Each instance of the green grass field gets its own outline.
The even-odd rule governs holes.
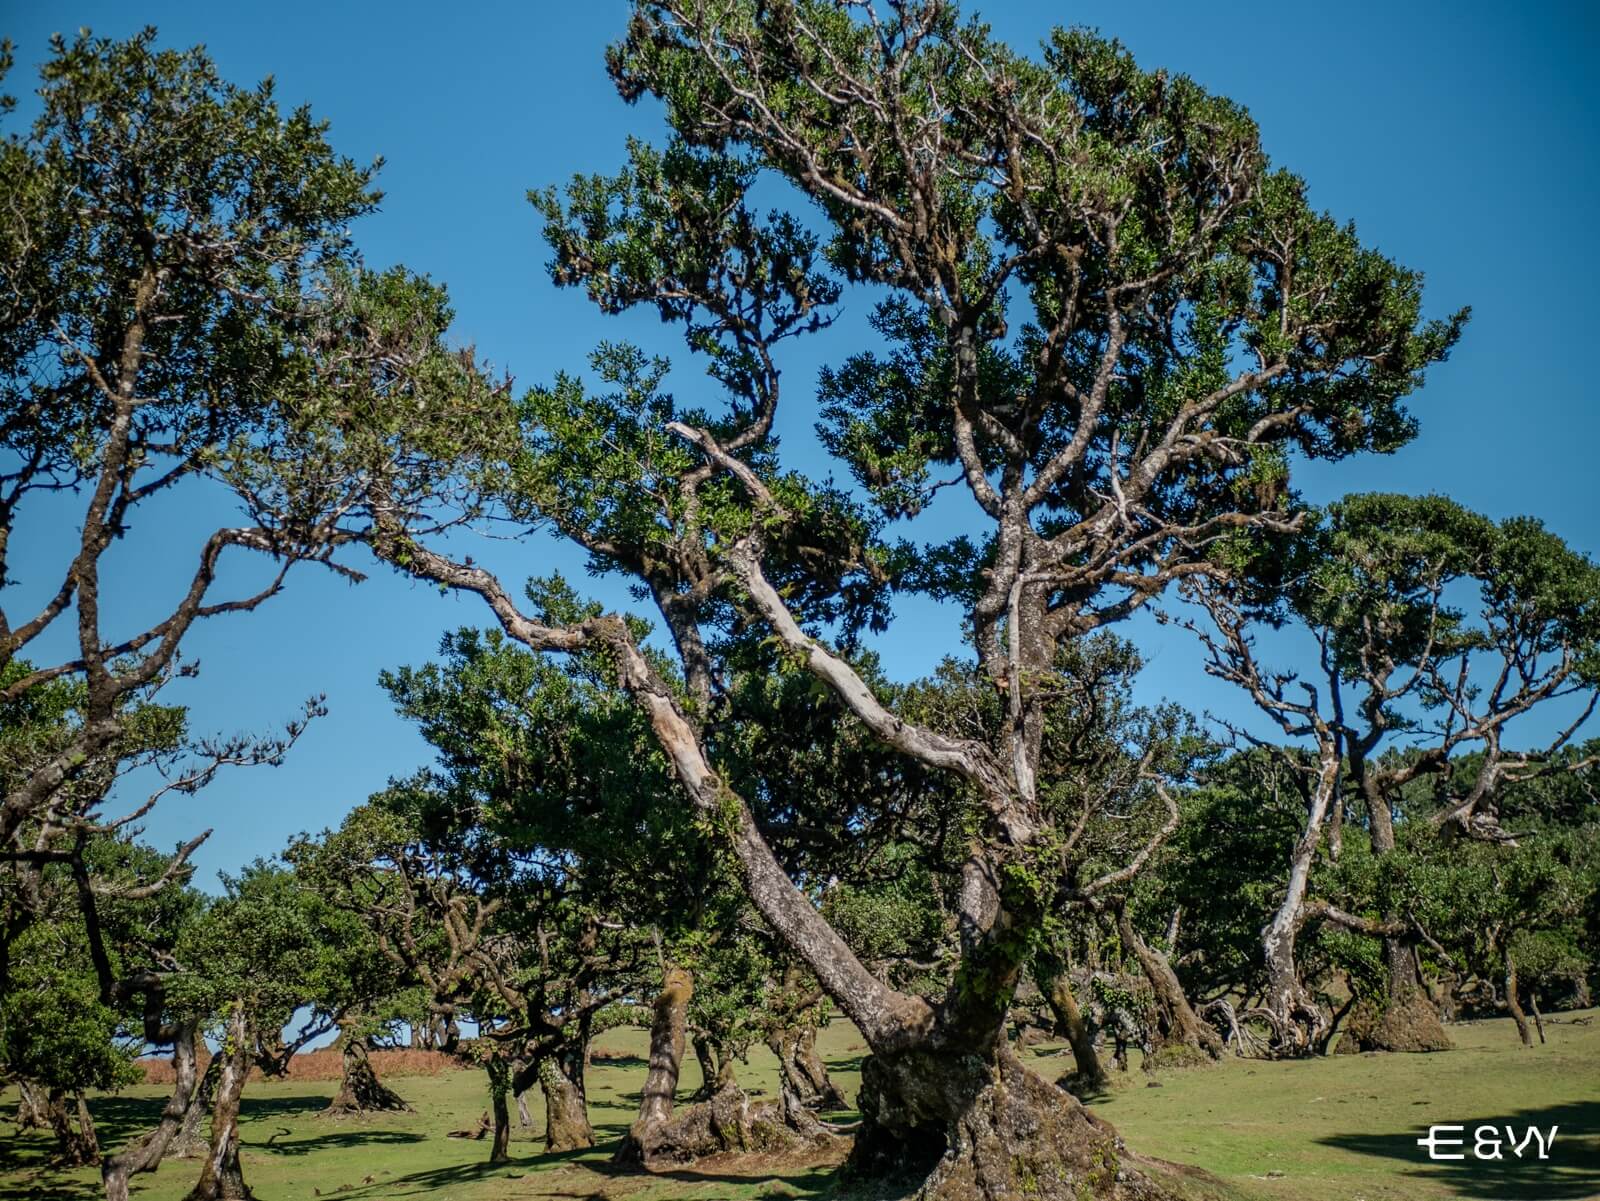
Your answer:
[[[1389,1201],[1459,1197],[1495,1201],[1569,1201],[1600,1196],[1600,1020],[1574,1025],[1589,1011],[1548,1024],[1549,1044],[1523,1051],[1506,1020],[1451,1028],[1459,1050],[1441,1055],[1356,1056],[1283,1063],[1229,1060],[1218,1066],[1164,1074],[1157,1089],[1140,1070],[1095,1105],[1140,1152],[1205,1168],[1237,1188],[1241,1197],[1290,1201]],[[599,1049],[626,1057],[597,1059],[591,1074],[591,1116],[602,1144],[590,1153],[542,1155],[542,1112],[530,1096],[536,1127],[514,1133],[512,1163],[489,1168],[486,1143],[445,1138],[446,1131],[472,1126],[487,1104],[483,1074],[472,1070],[393,1081],[417,1112],[337,1122],[315,1116],[336,1089],[334,1082],[252,1082],[245,1096],[243,1126],[245,1176],[262,1201],[338,1196],[343,1201],[483,1201],[518,1198],[558,1201],[652,1201],[656,1199],[865,1198],[880,1194],[848,1190],[835,1180],[836,1155],[803,1161],[710,1161],[648,1177],[609,1172],[610,1146],[630,1121],[643,1077],[643,1032],[618,1030],[601,1039]],[[1414,1141],[1430,1123],[1461,1123],[1470,1128],[1483,1123],[1560,1127],[1551,1160],[1542,1164],[1523,1159],[1430,1164]],[[7,1122],[0,1140],[0,1197],[89,1200],[100,1195],[97,1171],[53,1172],[43,1165],[49,1139],[15,1135]],[[154,1120],[164,1091],[148,1085],[91,1102],[103,1145],[112,1146]],[[854,1096],[863,1047],[852,1027],[837,1023],[822,1033],[821,1050],[848,1095]],[[179,1201],[199,1171],[195,1161],[168,1161],[156,1175],[135,1177],[135,1195],[149,1201]],[[740,1076],[749,1089],[773,1088],[777,1065],[760,1047]],[[1054,1077],[1068,1062],[1049,1044],[1032,1049],[1045,1073]],[[686,1094],[700,1083],[692,1061],[682,1082]]]

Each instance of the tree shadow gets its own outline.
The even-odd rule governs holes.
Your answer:
[[[1322,1144],[1407,1164],[1396,1176],[1447,1183],[1455,1196],[1493,1201],[1580,1201],[1600,1193],[1600,1100],[1578,1102],[1475,1119],[1460,1119],[1452,1123],[1466,1129],[1448,1136],[1464,1138],[1465,1146],[1446,1149],[1467,1155],[1463,1160],[1429,1160],[1427,1148],[1416,1142],[1427,1135],[1426,1127],[1399,1134],[1336,1134],[1317,1139]],[[1497,1126],[1502,1143],[1509,1124],[1521,1139],[1530,1125],[1547,1132],[1552,1125],[1559,1129],[1546,1160],[1537,1159],[1537,1143],[1527,1146],[1520,1158],[1503,1146],[1500,1159],[1477,1159],[1473,1153],[1475,1127]]]
[[[251,1097],[247,1091],[241,1102],[240,1116],[241,1122],[262,1121],[321,1113],[327,1106],[331,1098],[327,1093],[262,1096]]]
[[[608,1053],[594,1056],[591,1061],[591,1066],[598,1068],[633,1068],[647,1066],[648,1059],[635,1055],[620,1053],[615,1054]]]
[[[516,1156],[503,1163],[489,1163],[486,1157],[474,1162],[428,1169],[365,1184],[321,1190],[324,1196],[338,1195],[341,1201],[367,1201],[372,1198],[386,1198],[431,1194],[438,1190],[448,1190],[493,1178],[516,1179],[546,1168],[572,1164],[605,1151],[606,1160],[587,1165],[598,1173],[603,1173],[609,1161],[609,1148],[596,1147],[561,1152]]]
[[[105,1196],[98,1176],[91,1178],[75,1178],[49,1169],[16,1174],[5,1181],[7,1186],[18,1185],[22,1191],[17,1196],[43,1199],[47,1198],[51,1201],[97,1201]],[[0,1165],[0,1170],[12,1171]]]
[[[359,1147],[385,1144],[392,1145],[426,1142],[426,1135],[409,1132],[377,1129],[373,1130],[341,1131],[278,1142],[276,1134],[262,1140],[247,1140],[244,1145],[254,1151],[290,1156],[302,1156],[326,1149]],[[282,1133],[292,1133],[288,1127],[281,1127]]]
[[[132,1138],[151,1130],[159,1123],[163,1109],[169,1098],[165,1096],[151,1097],[139,1097],[122,1095],[91,1095],[88,1099],[88,1106],[95,1125],[97,1137],[102,1147],[115,1150]]]

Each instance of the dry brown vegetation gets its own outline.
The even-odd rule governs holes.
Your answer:
[[[373,1051],[369,1058],[379,1078],[430,1076],[462,1067],[461,1061],[454,1056],[438,1051],[401,1049]],[[325,1081],[341,1079],[341,1054],[329,1048],[297,1054],[291,1059],[284,1079]],[[150,1058],[138,1060],[147,1084],[170,1084],[174,1080],[171,1060]],[[210,1057],[210,1051],[202,1050],[197,1057],[197,1071],[203,1072]]]

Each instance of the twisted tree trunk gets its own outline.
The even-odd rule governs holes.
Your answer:
[[[1125,906],[1118,906],[1117,911],[1118,929],[1125,946],[1133,952],[1152,988],[1163,1028],[1160,1032],[1168,1045],[1181,1045],[1203,1052],[1212,1058],[1220,1058],[1224,1049],[1222,1039],[1215,1029],[1197,1015],[1188,1001],[1180,982],[1165,955],[1148,945],[1133,926]]]
[[[238,1119],[242,1094],[253,1063],[253,1041],[243,1005],[237,1004],[227,1023],[223,1045],[216,1054],[224,1062],[218,1078],[212,1112],[210,1144],[198,1181],[185,1201],[248,1201],[253,1195],[244,1180],[239,1159]]]
[[[411,1107],[396,1093],[380,1081],[371,1063],[368,1038],[347,1025],[339,1040],[341,1055],[341,1086],[337,1095],[322,1112],[323,1116],[341,1116],[377,1111],[410,1111]]]
[[[177,1134],[190,1108],[196,1083],[195,1045],[197,1034],[197,1024],[187,1020],[163,1032],[173,1045],[174,1087],[156,1128],[142,1137],[131,1142],[116,1154],[104,1156],[101,1163],[102,1179],[107,1201],[129,1201],[129,1178],[134,1174],[156,1170],[173,1137]],[[157,1033],[152,1027],[159,1024],[147,1014],[147,1038],[153,1042],[162,1040],[151,1036]]]
[[[825,1065],[815,1050],[816,1030],[813,1025],[779,1030],[769,1037],[767,1044],[778,1060],[783,1087],[793,1092],[803,1105],[811,1109],[829,1111],[847,1108],[848,1104],[843,1094],[829,1077]],[[733,1079],[729,1069],[727,1082],[718,1079],[717,1092]]]
[[[19,1131],[31,1129],[43,1129],[49,1125],[47,1093],[43,1087],[23,1079],[18,1079],[19,1097],[14,1121]]]

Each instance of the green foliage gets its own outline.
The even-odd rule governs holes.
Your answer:
[[[10,1074],[70,1093],[91,1089],[116,1089],[143,1078],[133,1062],[135,1049],[115,1041],[121,1015],[103,1000],[90,961],[81,923],[36,923],[10,946],[9,984],[0,1000],[0,1063]]]
[[[372,173],[335,154],[308,108],[280,113],[269,81],[251,90],[223,82],[203,50],[158,50],[151,28],[125,41],[56,36],[42,73],[41,108],[31,127],[6,139],[0,185],[0,251],[12,292],[0,338],[0,446],[67,483],[93,474],[113,426],[104,382],[130,384],[144,400],[132,418],[136,464],[177,461],[180,473],[209,469],[222,447],[248,437],[288,375],[299,328],[300,298],[315,272],[348,256],[347,224],[376,205]],[[118,362],[125,330],[144,321],[137,380],[120,381]],[[35,414],[28,421],[12,420],[26,408]]]

